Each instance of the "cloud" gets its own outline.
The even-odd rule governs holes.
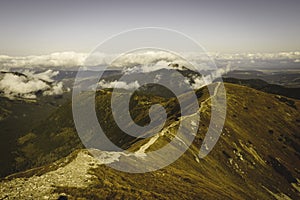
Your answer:
[[[35,92],[39,90],[45,90],[49,89],[49,86],[44,82],[38,79],[28,80],[27,77],[21,76],[16,75],[7,73],[0,82],[0,90],[3,91],[5,96],[10,97],[18,97],[16,96],[27,98],[36,98]]]
[[[163,51],[152,51],[148,50],[150,51],[139,52],[135,52],[126,54],[121,56],[112,63],[112,66],[115,67],[132,67],[142,65],[149,65],[158,63],[160,61],[172,62],[173,61],[177,59],[178,59],[178,57],[172,53],[167,52]]]
[[[35,71],[26,70],[25,69],[22,73],[30,77],[34,77],[41,80],[48,82],[50,82],[50,83],[54,81],[53,78],[54,77],[58,75],[59,73],[59,71],[47,70],[45,72],[37,73],[33,72]]]
[[[222,68],[218,68],[217,70],[211,72],[210,74],[201,76],[196,75],[192,77],[192,81],[186,78],[185,81],[187,83],[191,85],[192,89],[198,89],[210,84],[211,83],[216,79],[220,78],[225,74],[232,70],[231,64],[229,63],[228,65]]]
[[[51,89],[49,90],[44,91],[43,94],[43,95],[47,96],[54,95],[59,95],[63,93],[64,92],[63,89],[63,83],[61,82],[58,83],[53,85]]]
[[[266,69],[271,68],[269,69],[278,68],[278,69],[291,67],[294,68],[298,68],[299,66],[297,62],[294,62],[300,59],[300,52],[295,51],[297,52],[289,52],[267,53],[238,53],[232,54],[224,53],[226,54],[216,53],[211,53],[211,55],[214,59],[217,66],[223,65],[228,62],[231,62],[234,66],[235,64],[238,68],[251,69]]]
[[[158,70],[162,68],[166,68],[170,64],[175,63],[181,66],[188,67],[192,65],[186,61],[178,55],[173,53],[164,51],[160,51],[148,50],[149,51],[134,52],[121,55],[109,55],[98,52],[91,54],[87,59],[85,63],[87,67],[94,66],[108,66],[114,68],[120,68],[124,70],[124,72],[130,73],[147,72],[154,71]],[[189,56],[189,54],[183,56]]]
[[[158,83],[161,79],[161,75],[159,74],[157,74],[154,79],[154,83]]]
[[[123,69],[123,73],[127,75],[137,73],[147,73],[160,70],[163,69],[182,69],[182,66],[176,65],[177,66],[173,65],[172,66],[172,62],[169,62],[162,60],[156,63],[146,64],[141,64],[137,66],[131,67],[127,67]]]
[[[140,87],[140,83],[139,85],[138,81],[130,82],[132,83],[127,83],[123,81],[115,81],[117,80],[110,82],[106,82],[105,80],[101,80],[98,84],[101,88],[115,88],[131,90],[134,89],[138,89]]]
[[[299,58],[300,58],[300,52],[296,52],[298,51],[294,52],[288,52],[268,53],[210,53],[210,54],[214,59],[219,60],[232,60],[230,61],[237,60],[293,60]]]
[[[209,74],[205,75],[199,75],[195,74],[191,77],[185,77],[185,81],[184,82],[190,85],[192,89],[198,89],[210,84],[216,79],[227,73],[232,70],[231,64],[229,62],[229,64],[222,68],[217,68],[219,69],[210,72]],[[119,88],[131,90],[135,90],[139,88],[140,86],[139,82],[138,81],[134,81],[129,83],[122,81],[115,80],[111,82],[103,80],[99,81],[98,86],[102,88]],[[162,77],[161,74],[156,74],[153,79],[154,84],[155,83],[159,83]],[[153,71],[148,71],[149,69],[147,65],[147,68],[142,68],[145,66],[141,66],[142,70],[138,70],[138,72],[142,72],[147,73],[147,72],[151,72]],[[125,75],[132,75],[132,73],[134,78],[134,73],[137,71],[130,71]],[[152,70],[156,69],[158,68],[154,68]]]
[[[17,57],[13,57],[4,55],[0,55],[0,65],[2,69],[21,68],[35,69],[36,68],[62,68],[62,69],[66,68],[82,66],[87,55],[87,54],[71,52],[64,52],[60,53],[54,53],[47,55],[33,56]]]
[[[55,82],[52,78],[57,75],[59,75],[57,71],[48,70],[40,73],[36,73],[29,71],[24,71],[24,73],[5,72],[1,72],[0,79],[0,92],[6,97],[11,98],[9,99],[20,98],[33,99],[37,98],[37,95],[59,95],[63,93],[63,82]]]
[[[47,55],[34,56],[16,57],[0,55],[0,65],[1,69],[22,68],[22,69],[51,68],[59,69],[63,70],[76,69],[80,66],[94,66],[98,65],[105,66],[109,66],[115,68],[132,68],[143,65],[154,68],[161,62],[164,62],[169,64],[174,63],[190,68],[196,67],[199,70],[208,70],[213,68],[213,59],[217,66],[226,66],[230,62],[233,64],[238,66],[251,68],[253,66],[271,67],[274,65],[284,62],[297,64],[300,59],[300,52],[290,52],[268,53],[207,53],[187,52],[178,54],[187,59],[191,63],[188,63],[180,57],[170,52],[149,50],[147,51],[135,52],[122,55],[107,54],[99,52],[94,53],[90,55],[85,53],[67,52],[54,53]]]

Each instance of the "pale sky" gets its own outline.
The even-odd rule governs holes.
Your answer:
[[[234,0],[211,0],[203,1],[199,0],[183,1],[176,0],[142,1],[135,0],[131,1],[97,1],[93,0],[87,1],[55,0],[49,1],[35,0],[1,0],[0,5],[0,55],[20,56],[25,55],[38,55],[64,51],[89,52],[101,42],[109,37],[122,31],[134,28],[151,26],[168,28],[177,30],[186,34],[193,38],[210,52],[266,52],[295,51],[300,50],[300,0],[254,0],[250,1]]]

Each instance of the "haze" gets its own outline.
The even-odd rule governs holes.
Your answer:
[[[299,38],[300,32],[299,16],[300,1],[293,0],[283,1],[276,0],[272,1],[261,0],[245,1],[232,0],[220,1],[177,1],[84,1],[39,1],[29,0],[27,1],[0,1],[0,25],[1,29],[0,44],[0,55],[18,56],[37,55],[66,51],[89,52],[101,42],[110,36],[119,32],[133,28],[153,26],[174,29],[185,33],[195,39],[209,51],[214,52],[270,52],[293,51],[299,50],[300,42]]]

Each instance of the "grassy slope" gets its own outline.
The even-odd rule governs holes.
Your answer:
[[[51,113],[55,111],[62,104],[70,99],[70,93],[65,93],[62,98],[53,97],[53,96],[40,97],[37,102],[33,101],[15,100],[10,100],[4,97],[0,97],[0,139],[1,143],[0,148],[0,177],[14,172],[11,167],[13,163],[13,157],[12,152],[16,151],[16,142],[18,138],[26,134],[32,129],[34,125],[41,123],[41,121],[47,119]]]
[[[134,198],[141,197],[145,198],[200,199],[227,199],[271,199],[271,193],[283,193],[294,199],[299,198],[299,194],[292,186],[299,177],[300,164],[299,160],[300,134],[300,117],[299,112],[300,104],[298,100],[288,99],[294,102],[293,106],[275,95],[267,94],[247,87],[230,84],[226,84],[227,96],[227,119],[221,137],[212,152],[198,163],[193,157],[198,151],[210,120],[210,110],[209,106],[202,110],[200,127],[197,137],[189,150],[179,159],[171,165],[158,171],[144,174],[130,174],[119,172],[103,165],[90,171],[99,178],[92,187],[82,188],[57,187],[57,192],[64,192],[74,197],[85,197],[89,199],[116,198]],[[27,156],[38,148],[42,149],[41,155],[46,155],[49,150],[62,157],[70,149],[79,147],[79,144],[64,144],[65,149],[59,149],[61,143],[56,141],[57,135],[62,135],[58,141],[68,141],[75,136],[71,121],[64,121],[70,118],[70,110],[66,105],[58,114],[54,114],[48,121],[49,127],[44,124],[35,130],[45,129],[47,134],[42,137],[37,137],[24,143],[21,148]],[[101,103],[100,110],[108,105],[108,100],[101,94],[96,101]],[[135,145],[141,145],[142,141],[133,143],[131,138],[127,138],[126,145],[136,149]],[[165,105],[176,114],[178,112],[174,103],[172,108],[172,99]],[[161,143],[165,143],[168,138],[162,137],[152,146],[152,150]],[[208,97],[207,90],[202,90],[203,95],[199,99],[199,103]],[[110,130],[122,134],[116,127],[112,126]],[[28,150],[29,144],[37,145]],[[47,143],[48,148],[40,148]],[[145,118],[141,116],[136,117],[141,120]],[[176,118],[170,118],[170,124]],[[34,165],[42,164],[37,161]],[[53,125],[52,120],[58,122]],[[49,138],[49,133],[54,134]],[[31,155],[33,159],[37,155]],[[107,119],[111,117],[108,114]],[[107,121],[108,125],[111,119]]]
[[[298,110],[281,101],[275,96],[241,86],[226,84],[228,100],[228,111],[225,126],[221,137],[214,149],[206,158],[196,162],[193,155],[197,153],[203,137],[206,131],[209,118],[209,108],[202,111],[202,121],[203,125],[193,146],[179,159],[171,165],[158,171],[144,174],[130,174],[117,171],[106,166],[102,166],[90,172],[98,177],[95,187],[85,188],[74,188],[58,187],[57,192],[65,192],[73,196],[98,199],[107,198],[123,198],[134,199],[139,197],[153,199],[267,199],[271,199],[279,196],[283,193],[293,199],[299,198],[299,194],[293,186],[299,178],[299,170],[300,166],[299,157],[299,138],[300,134],[299,127],[299,114]],[[300,101],[295,101],[299,109]],[[163,137],[158,142],[165,142]]]

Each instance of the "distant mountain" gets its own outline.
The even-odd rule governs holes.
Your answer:
[[[38,125],[28,134],[18,139],[18,154],[16,158],[18,169],[23,171],[7,177],[0,182],[0,199],[11,198],[27,199],[26,198],[74,199],[78,198],[87,199],[224,199],[300,199],[300,114],[298,110],[300,106],[300,101],[279,95],[270,94],[245,86],[225,82],[227,97],[227,117],[220,139],[210,154],[203,159],[198,158],[198,153],[209,124],[211,115],[210,101],[200,104],[209,98],[207,87],[202,88],[196,91],[199,103],[201,115],[201,120],[197,135],[193,143],[181,158],[169,166],[157,171],[140,174],[131,174],[117,171],[103,164],[128,158],[116,152],[99,151],[102,160],[95,159],[85,150],[76,150],[83,148],[75,130],[72,118],[71,103],[67,103]],[[96,97],[96,106],[99,122],[110,139],[124,149],[137,152],[143,149],[144,153],[155,150],[175,139],[174,135],[181,119],[180,109],[176,98],[150,95],[144,92],[135,93],[130,105],[132,117],[137,124],[143,125],[149,123],[148,110],[152,103],[161,103],[168,112],[168,120],[162,132],[149,143],[149,139],[137,139],[122,132],[115,123],[112,116],[110,106],[111,90],[98,90]],[[262,83],[250,81],[249,85],[259,87]],[[116,157],[113,161],[109,160],[110,156]]]
[[[227,78],[223,78],[223,80],[224,82],[237,84],[249,87],[262,91],[273,94],[276,94],[292,98],[296,99],[300,99],[300,88],[288,88],[280,85],[270,84],[268,82],[258,79],[245,79]]]
[[[259,79],[267,82],[271,84],[281,85],[286,87],[299,88],[300,86],[300,81],[299,76],[300,78],[300,73],[299,69],[290,69],[282,70],[283,68],[279,69],[275,69],[269,68],[271,69],[259,70],[233,70],[227,73],[222,77],[226,78],[247,79]]]

